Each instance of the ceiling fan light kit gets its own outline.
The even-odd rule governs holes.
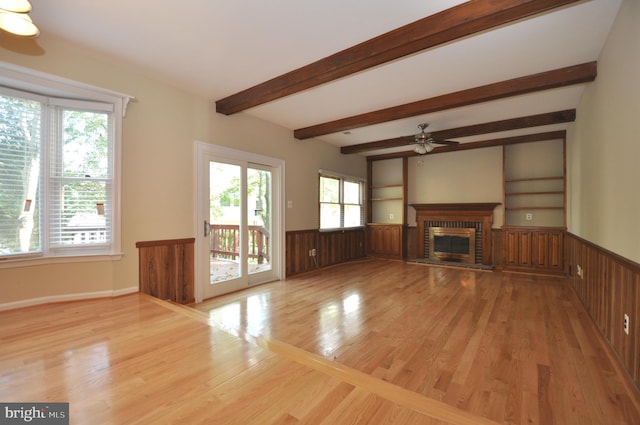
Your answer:
[[[423,144],[419,144],[415,147],[414,151],[419,154],[422,155],[427,153],[427,150],[425,145]]]
[[[433,140],[430,134],[425,133],[425,129],[429,126],[426,122],[418,126],[421,130],[420,134],[415,135],[415,139],[414,143],[418,145],[414,148],[414,152],[415,152],[421,155],[431,152],[435,148],[434,143],[438,143]]]
[[[39,30],[33,22],[28,14],[32,10],[32,6],[28,0],[0,0],[0,29],[15,35],[25,37],[35,37],[39,35]]]
[[[433,151],[434,147],[431,143],[427,142],[420,142],[422,143],[418,143],[414,150],[417,154],[423,155],[432,151]]]

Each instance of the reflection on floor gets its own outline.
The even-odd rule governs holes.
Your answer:
[[[640,424],[640,400],[625,389],[625,377],[616,374],[596,329],[564,277],[533,276],[389,261],[375,260],[348,264],[214,298],[196,306],[199,311],[206,312],[211,322],[233,334],[283,343],[397,387],[499,423],[514,424]]]
[[[157,299],[145,294],[136,293],[118,297],[49,304],[0,312],[0,401],[20,404],[26,413],[33,402],[68,403],[70,424],[130,425],[155,424],[319,425],[376,424],[413,425],[498,425],[497,423],[401,388],[279,341],[221,330],[208,316],[193,309]]]
[[[610,359],[596,329],[564,278],[520,275],[378,260],[350,263],[222,296],[189,308],[141,294],[44,305],[0,312],[0,401],[5,402],[69,402],[71,424],[226,424],[259,425],[293,424],[322,425],[362,424],[425,425],[640,425],[640,403]]]

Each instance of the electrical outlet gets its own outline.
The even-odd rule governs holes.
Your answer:
[[[531,213],[526,213],[525,218],[528,222],[529,221],[533,220],[533,214]]]
[[[624,316],[624,333],[628,335],[630,331],[630,320],[628,314],[625,313]]]
[[[392,220],[394,220],[394,213],[390,213],[389,215],[389,219]]]

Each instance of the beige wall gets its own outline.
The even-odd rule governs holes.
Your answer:
[[[408,200],[409,204],[418,203],[492,202],[502,203],[503,172],[501,147],[488,148],[431,155],[410,158],[408,170]],[[494,219],[493,228],[500,228],[503,223],[503,209],[501,204],[494,211]],[[408,225],[415,225],[415,209],[408,207]]]
[[[322,169],[366,177],[366,160],[362,157],[341,155],[338,148],[315,141],[300,141],[293,139],[292,132],[242,114],[228,117],[214,113],[213,101],[177,88],[150,71],[138,69],[65,41],[51,38],[45,33],[35,40],[19,40],[7,37],[0,38],[0,60],[29,68],[135,96],[136,100],[129,105],[123,131],[122,249],[125,257],[119,261],[69,263],[0,269],[0,306],[19,304],[25,300],[46,297],[53,299],[71,298],[77,294],[101,294],[121,291],[138,285],[137,241],[194,237],[195,224],[194,189],[194,140],[202,141],[284,159],[286,163],[286,199],[293,202],[293,208],[286,210],[286,230],[317,229],[317,170]]]
[[[639,126],[640,118],[640,32],[640,2],[636,0],[625,0],[598,61],[598,75],[595,81],[587,86],[577,110],[577,119],[568,139],[569,205],[569,231],[583,238],[640,264],[640,228],[637,222],[640,209],[640,148]]]

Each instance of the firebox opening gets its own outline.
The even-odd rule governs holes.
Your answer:
[[[457,228],[435,227],[429,227],[429,234],[430,241],[429,246],[429,258],[433,260],[461,262],[475,264],[475,242],[476,230],[473,228]]]
[[[469,237],[451,236],[440,236],[434,235],[434,252],[445,252],[457,254],[469,254]]]

